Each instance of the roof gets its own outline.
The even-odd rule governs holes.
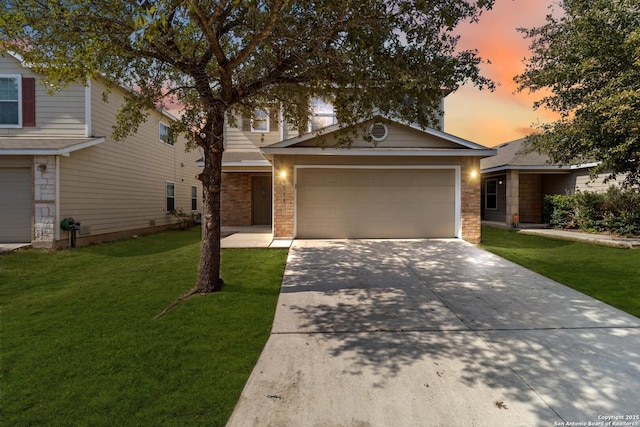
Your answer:
[[[434,138],[443,142],[442,146],[432,147],[382,147],[382,142],[375,146],[362,147],[354,145],[349,148],[323,147],[308,143],[319,136],[315,133],[310,133],[283,141],[261,148],[261,152],[267,156],[278,154],[301,154],[324,155],[373,155],[396,156],[491,156],[496,154],[495,150],[450,134],[430,128],[423,128],[416,124],[410,124],[387,116],[379,115],[369,119],[360,121],[356,126],[371,121],[380,120],[398,125],[407,127],[424,134],[424,136]],[[325,137],[341,129],[340,125],[336,124],[323,129],[321,135]]]
[[[67,155],[72,152],[97,145],[106,141],[106,137],[80,138],[28,138],[6,137],[0,137],[0,155]]]
[[[525,144],[525,138],[521,138],[495,147],[498,153],[494,156],[481,159],[481,173],[487,173],[513,169],[522,170],[570,170],[572,166],[566,166],[550,163],[548,156],[535,152],[529,152]]]

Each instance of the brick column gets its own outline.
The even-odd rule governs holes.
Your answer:
[[[34,241],[31,243],[36,247],[43,247],[48,248],[52,246],[55,240],[56,227],[60,226],[56,222],[56,163],[55,156],[34,156],[34,163],[33,167],[34,173]]]
[[[462,160],[461,175],[461,216],[462,238],[467,241],[473,244],[480,243],[481,235],[481,208],[480,163],[480,159],[476,157],[467,157]]]
[[[273,203],[274,207],[273,230],[274,238],[284,238],[289,239],[294,237],[294,172],[291,157],[283,155],[275,155],[273,161],[273,175],[274,197]],[[286,176],[281,175],[284,172]]]
[[[506,224],[512,227],[513,223],[513,214],[519,214],[519,171],[515,170],[508,170],[506,177]]]

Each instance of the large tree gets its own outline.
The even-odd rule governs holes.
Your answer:
[[[482,87],[491,87],[492,83],[479,74],[480,59],[474,51],[457,51],[453,28],[462,20],[477,20],[482,10],[490,8],[495,0],[245,0],[198,1],[194,0],[95,0],[5,0],[0,12],[0,29],[5,49],[16,51],[37,71],[44,73],[53,87],[94,78],[133,88],[119,114],[119,124],[114,133],[115,138],[123,138],[145,119],[145,111],[168,97],[176,99],[185,107],[178,128],[195,145],[203,149],[205,167],[199,177],[204,187],[202,250],[197,283],[192,292],[205,293],[220,289],[220,195],[224,120],[244,109],[245,113],[260,105],[279,105],[288,121],[305,129],[304,122],[309,113],[306,101],[309,97],[322,95],[331,99],[336,107],[339,121],[346,125],[372,115],[376,109],[424,126],[435,125],[442,88],[454,89],[466,81]]]
[[[531,29],[520,29],[530,41],[531,56],[526,58],[526,70],[515,78],[520,91],[527,89],[534,91],[546,89],[546,95],[533,106],[537,108],[541,106],[559,114],[559,120],[538,126],[538,131],[527,138],[531,148],[549,155],[552,161],[564,164],[599,163],[593,174],[607,171],[609,178],[626,174],[625,185],[640,186],[640,3],[636,0],[561,0],[558,4],[560,9],[548,14],[544,25]]]

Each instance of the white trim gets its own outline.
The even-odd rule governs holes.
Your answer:
[[[388,137],[389,131],[388,127],[385,123],[381,122],[373,122],[369,127],[368,131],[374,141],[379,142],[383,141]],[[380,137],[376,137],[373,133],[373,128],[378,125],[382,126],[384,130],[384,134]]]
[[[159,122],[158,120],[158,133],[159,141],[168,146],[175,146],[176,141],[175,141],[174,137],[171,132],[171,126],[164,122],[160,120]],[[162,139],[161,129],[163,125],[167,130],[167,132],[168,140],[172,140],[172,144]]]
[[[60,238],[60,183],[60,157],[55,155],[55,209],[54,240],[57,242]]]
[[[461,188],[461,165],[294,165],[294,214],[293,237],[297,239],[297,229],[298,225],[297,212],[297,191],[298,169],[368,169],[373,170],[377,169],[396,170],[414,170],[418,169],[429,170],[446,170],[453,169],[455,178],[454,215],[454,231],[455,237],[462,239],[461,204],[462,204],[461,197],[462,193]],[[275,169],[273,175],[275,178]]]
[[[85,114],[85,137],[92,137],[92,108],[91,101],[92,103],[91,92],[91,80],[89,80],[86,85],[84,90]]]
[[[411,124],[383,115],[375,115],[367,119],[358,120],[354,125],[365,123],[369,121],[375,121],[380,119],[384,119],[389,122],[408,127],[432,136],[460,145],[465,148],[474,150],[483,151],[489,150],[492,154],[487,154],[487,156],[497,155],[497,150],[489,148],[450,134],[431,128],[424,128],[416,124]],[[282,148],[291,147],[300,143],[317,137],[317,133],[313,132],[296,137],[264,147],[265,149]],[[325,136],[337,130],[341,129],[341,124],[336,124],[323,129],[322,135]]]
[[[168,184],[172,184],[173,186],[173,197],[172,195],[173,201],[173,210],[176,210],[176,188],[175,181],[171,181],[167,180],[165,182],[165,194],[164,207],[164,211],[168,214],[171,210],[167,208],[167,199],[169,198],[168,193]]]
[[[16,149],[8,149],[6,150],[0,149],[0,155],[33,155],[56,156],[60,155],[67,156],[72,152],[100,144],[106,141],[106,137],[99,137],[80,143],[60,148],[46,149],[37,149],[39,148],[31,149],[26,148]]]
[[[268,109],[264,108],[255,108],[252,113],[252,115],[250,119],[250,129],[251,133],[269,133],[270,131],[270,113]],[[264,118],[266,125],[266,129],[262,130],[263,129],[254,129],[254,121],[255,111],[261,111],[265,113],[265,118]]]
[[[579,169],[590,168],[595,167],[601,164],[601,162],[593,162],[591,163],[580,164],[572,165],[570,168],[570,169],[575,170]]]
[[[0,124],[0,128],[4,129],[8,129],[23,128],[23,110],[22,87],[22,74],[0,74],[0,78],[16,79],[17,83],[18,99],[17,98],[18,108],[18,124]]]
[[[284,154],[285,155],[313,155],[336,156],[389,156],[442,157],[475,156],[486,157],[495,155],[496,150],[490,149],[387,149],[365,148],[332,148],[310,147],[295,147],[291,148],[279,147],[265,147],[261,149],[261,153],[268,155]]]
[[[573,167],[552,165],[544,165],[540,166],[530,165],[524,166],[506,165],[485,169],[481,169],[481,174],[484,174],[512,170],[535,171],[545,171],[550,172],[556,171],[562,173],[569,173]]]

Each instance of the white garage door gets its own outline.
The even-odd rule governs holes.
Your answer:
[[[301,168],[297,170],[296,193],[297,238],[422,238],[455,237],[455,208],[455,169],[323,169]]]
[[[7,243],[20,243],[31,242],[31,188],[30,169],[26,168],[0,168],[0,242]]]

